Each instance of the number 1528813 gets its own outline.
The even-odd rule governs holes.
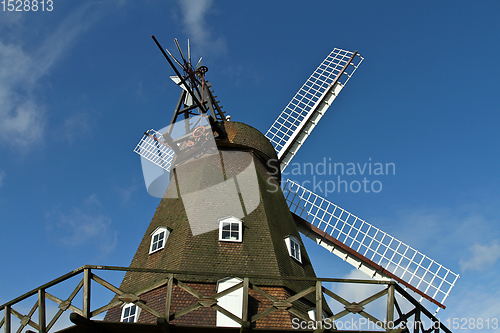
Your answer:
[[[14,11],[18,12],[35,11],[52,11],[54,6],[53,0],[2,0],[1,2],[3,11],[9,11],[13,12]]]

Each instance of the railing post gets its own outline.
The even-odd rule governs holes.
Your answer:
[[[244,326],[249,326],[247,327],[242,327],[244,328],[248,328],[250,327],[250,323],[248,321],[248,317],[249,305],[248,301],[249,291],[249,279],[248,277],[244,277],[243,282],[243,297],[242,316],[242,320],[244,324]]]
[[[4,332],[7,333],[11,333],[11,307],[10,305],[6,305],[4,311],[5,309],[4,317],[5,315],[4,328]]]
[[[91,281],[91,273],[92,275],[90,268],[84,268],[83,287],[83,317],[87,319],[91,319],[90,303]]]
[[[170,321],[170,310],[172,297],[172,293],[174,280],[174,275],[172,274],[168,274],[168,279],[166,294],[165,305],[165,309],[164,314],[166,322],[169,323]]]
[[[316,314],[315,318],[316,322],[317,323],[321,322],[323,318],[323,312],[322,308],[323,302],[322,288],[322,284],[320,280],[316,280]]]
[[[394,304],[395,288],[393,284],[388,285],[387,304],[386,325],[386,331],[388,332],[394,329]]]
[[[417,307],[417,310],[415,314],[414,333],[418,333],[420,332],[421,324],[421,309],[419,304]]]
[[[38,292],[38,305],[39,325],[39,333],[46,333],[46,318],[45,297],[45,290],[43,289],[39,289]]]

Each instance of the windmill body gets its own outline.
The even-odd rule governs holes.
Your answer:
[[[30,325],[46,333],[65,309],[72,308],[71,320],[77,325],[63,331],[69,333],[104,331],[115,332],[186,332],[245,331],[256,329],[265,332],[302,328],[322,332],[326,329],[337,329],[335,321],[350,314],[360,315],[387,332],[407,332],[409,318],[414,317],[413,332],[451,332],[410,293],[442,307],[459,276],[433,260],[374,226],[290,180],[281,180],[281,173],[295,156],[311,132],[363,60],[357,52],[334,49],[316,69],[264,135],[250,125],[228,120],[205,76],[208,70],[200,61],[192,67],[189,44],[186,58],[175,39],[182,60],[178,60],[167,50],[152,36],[176,74],[172,79],[182,90],[169,125],[158,131],[152,129],[146,132],[134,150],[141,158],[146,185],[151,195],[162,199],[128,268],[108,268],[127,271],[120,286],[116,287],[92,273],[91,269],[107,269],[102,266],[85,266],[49,284],[54,285],[84,271],[84,277],[66,301],[45,293],[47,284],[26,295],[38,294],[38,300],[30,313],[24,316],[12,308],[18,299],[0,306],[6,316],[0,323],[9,333],[11,313],[20,318],[23,326]],[[352,282],[387,286],[361,302],[346,300],[325,287],[326,282],[350,283],[344,279],[322,279],[316,277],[299,232],[376,280],[370,281],[359,280]],[[110,303],[94,311],[90,309],[90,287],[92,279],[116,294]],[[386,295],[387,314],[383,322],[368,313],[365,306]],[[58,303],[60,311],[47,326],[45,319],[45,297]],[[343,310],[333,314],[325,295],[343,305]],[[83,287],[83,306],[80,311],[71,302]],[[399,304],[402,297],[412,309],[405,314]],[[98,323],[90,318],[105,312],[104,321]],[[30,319],[38,307],[39,325]],[[426,330],[420,320],[424,315],[431,327]]]
[[[315,275],[294,221],[279,186],[279,176],[275,174],[277,157],[274,148],[264,135],[249,125],[231,121],[221,124],[226,135],[223,139],[215,138],[217,149],[214,154],[210,149],[187,161],[181,153],[171,168],[171,180],[151,222],[131,263],[132,268],[165,268],[176,271],[183,271],[200,274],[179,277],[185,283],[190,283],[191,288],[209,295],[219,291],[218,286],[223,279],[210,278],[210,274],[224,272],[228,277],[270,275],[314,278]],[[272,292],[280,298],[311,286],[309,281],[257,280],[252,283],[262,289]],[[119,289],[129,293],[148,288],[163,281],[167,276],[128,272]],[[203,308],[196,312],[174,320],[172,324],[215,326],[226,321],[217,318],[217,311],[213,308]],[[257,322],[256,327],[272,327],[291,328],[293,318],[284,311],[272,319]],[[165,312],[165,294],[160,287],[143,296],[144,301],[155,297],[159,312]],[[151,251],[151,242],[155,231],[162,228],[169,231],[160,251]],[[175,294],[172,309],[188,306],[192,300],[179,289],[173,289]],[[253,295],[254,303],[250,302],[249,316],[255,314],[267,303],[259,300],[259,295]],[[108,311],[107,320],[116,321],[120,319],[121,307]],[[305,313],[314,309],[314,303],[305,300],[299,305]],[[225,237],[224,221],[230,221],[232,235]],[[296,257],[290,254],[290,239],[298,245]],[[141,315],[138,322],[151,322],[156,319],[151,316]]]

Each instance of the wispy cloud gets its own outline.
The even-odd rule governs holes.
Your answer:
[[[0,143],[14,147],[25,147],[42,142],[47,124],[46,108],[37,96],[36,90],[40,84],[40,80],[48,74],[54,65],[71,46],[77,37],[95,22],[96,17],[88,14],[91,2],[81,6],[58,25],[53,32],[32,49],[28,49],[20,42],[13,42],[23,38],[16,38],[16,29],[23,30],[19,28],[23,23],[20,19],[0,26],[3,33],[0,42],[0,107]],[[30,29],[29,25],[24,28]]]
[[[99,256],[105,256],[113,251],[116,248],[118,232],[112,229],[112,221],[110,217],[101,213],[101,204],[95,194],[85,199],[81,207],[74,207],[68,211],[64,211],[56,209],[47,214],[47,220],[46,229],[49,237],[55,240],[57,244],[67,249],[80,249],[83,247],[96,250]]]
[[[500,259],[500,245],[498,240],[493,240],[490,245],[485,244],[481,244],[477,243],[470,247],[469,248],[470,251],[469,258],[460,260],[460,264],[462,271],[473,270],[482,271],[493,266],[498,259]]]
[[[225,52],[226,48],[226,44],[223,37],[214,37],[212,28],[208,23],[210,20],[206,17],[213,13],[211,9],[213,2],[212,0],[179,0],[179,4],[182,12],[184,27],[184,29],[192,43],[193,48],[201,50],[202,52],[221,53]]]

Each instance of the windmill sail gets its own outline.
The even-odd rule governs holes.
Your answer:
[[[323,115],[357,68],[363,59],[358,53],[335,48],[324,60],[307,80],[279,116],[267,132],[266,136],[271,142],[277,151],[281,166],[281,170],[283,171]]]
[[[166,171],[170,171],[171,163],[174,155],[174,151],[166,145],[165,141],[161,133],[155,131],[152,129],[147,131],[136,146],[133,152],[135,152],[147,160],[153,163]]]
[[[377,228],[336,205],[313,193],[295,182],[287,180],[283,190],[287,203],[297,222],[300,231],[330,251],[364,272],[376,278],[391,278],[435,304],[443,308],[443,304],[460,275],[453,272],[404,243]]]

